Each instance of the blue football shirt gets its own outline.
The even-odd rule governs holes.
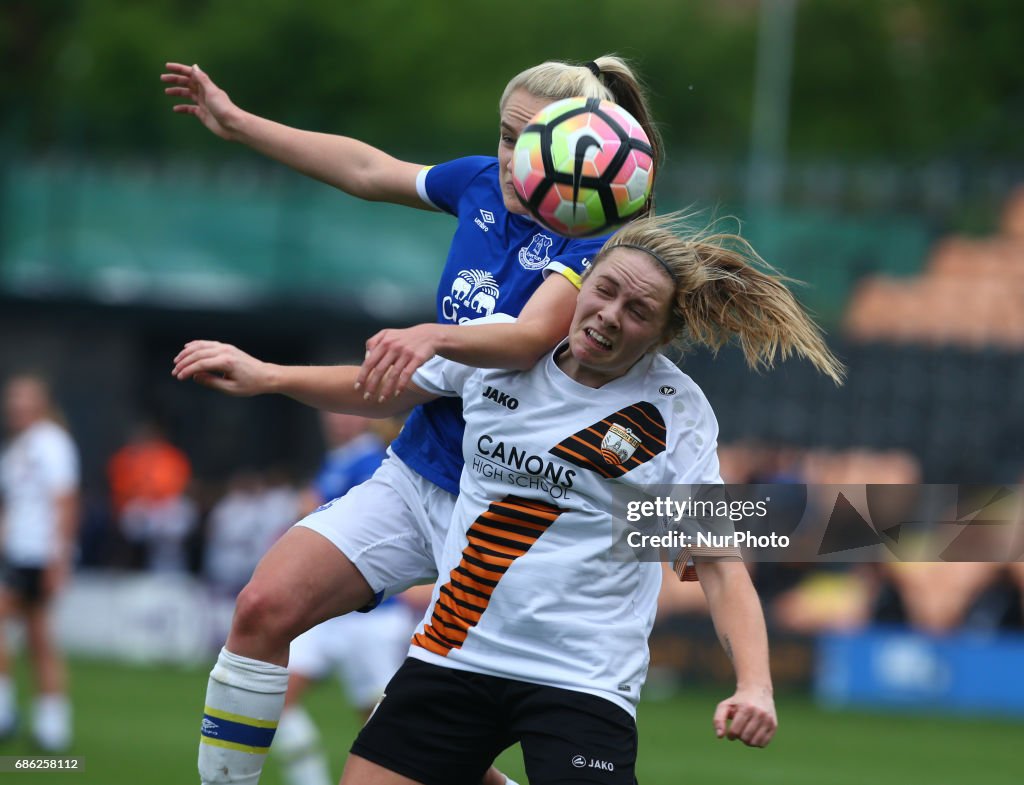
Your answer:
[[[381,464],[386,454],[386,445],[374,434],[364,433],[328,453],[312,484],[322,504],[346,494],[352,488],[369,479]]]
[[[551,232],[527,216],[511,214],[505,208],[500,185],[498,159],[493,157],[474,155],[422,170],[417,182],[419,194],[426,203],[456,217],[458,223],[437,290],[437,322],[444,324],[457,324],[497,313],[516,317],[541,282],[545,270],[580,275],[607,238],[569,239]],[[417,473],[453,494],[457,494],[463,463],[461,442],[465,426],[459,399],[443,398],[415,409],[392,448],[396,455]]]

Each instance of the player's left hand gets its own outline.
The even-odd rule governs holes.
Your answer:
[[[380,401],[401,394],[407,387],[415,370],[435,355],[440,343],[442,325],[434,324],[421,324],[407,329],[386,329],[379,332],[366,342],[366,355],[356,381],[356,389],[363,389],[365,398],[379,396]]]
[[[180,381],[191,379],[199,383],[230,395],[241,397],[248,397],[271,391],[274,366],[259,360],[232,345],[209,340],[195,340],[187,343],[174,359],[172,375]]]
[[[738,739],[748,746],[757,747],[765,747],[772,739],[777,729],[778,724],[774,701],[771,688],[760,688],[738,689],[733,696],[719,703],[714,714],[713,721],[715,732],[718,738]]]

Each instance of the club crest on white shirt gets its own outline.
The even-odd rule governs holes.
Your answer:
[[[622,465],[632,457],[635,451],[641,444],[641,439],[632,433],[632,429],[613,423],[609,428],[602,440],[601,447],[601,454],[607,463],[615,465]]]

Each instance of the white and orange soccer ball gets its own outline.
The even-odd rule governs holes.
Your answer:
[[[558,101],[546,107],[529,121],[517,141],[512,158],[513,183],[520,201],[540,223],[558,234],[574,238],[606,233],[636,214],[647,203],[653,185],[654,169],[653,153],[649,139],[637,120],[623,108],[609,101],[578,97]]]

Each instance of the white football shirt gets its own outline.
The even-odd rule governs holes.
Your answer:
[[[53,422],[42,421],[33,425],[12,439],[0,456],[0,494],[3,504],[3,554],[8,561],[16,566],[43,567],[54,558],[59,544],[56,500],[59,496],[75,491],[79,482],[79,462],[74,444],[65,430]]]
[[[646,355],[627,374],[596,389],[580,385],[562,372],[553,361],[561,347],[527,372],[473,368],[436,357],[416,371],[413,382],[431,393],[462,396],[466,429],[463,444],[465,462],[458,499],[430,606],[409,651],[412,657],[439,665],[589,693],[609,699],[633,715],[648,665],[647,639],[653,624],[661,578],[661,565],[612,556],[612,502],[616,484],[640,486],[721,482],[717,456],[717,422],[707,400],[694,382],[662,355]]]

